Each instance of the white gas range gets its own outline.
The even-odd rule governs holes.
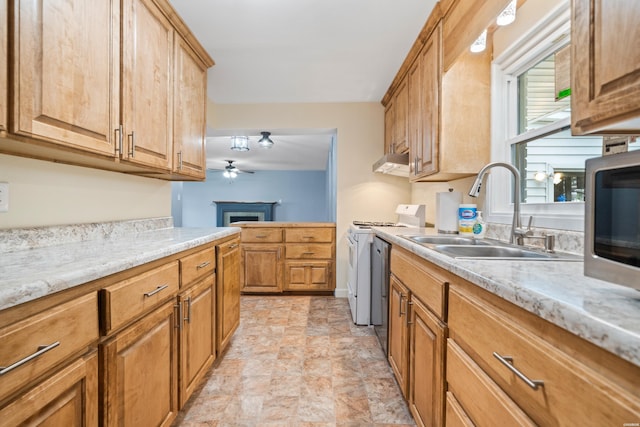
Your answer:
[[[353,322],[358,325],[371,325],[371,247],[375,233],[372,227],[383,227],[387,226],[404,227],[423,227],[425,220],[425,205],[410,205],[400,204],[395,211],[398,216],[398,223],[384,222],[356,221],[350,226],[347,235],[347,239],[349,251],[349,260],[347,284],[348,296]]]

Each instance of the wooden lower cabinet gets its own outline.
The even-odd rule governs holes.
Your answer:
[[[216,315],[217,327],[217,335],[216,342],[217,354],[220,355],[228,345],[231,339],[233,334],[239,325],[240,319],[240,248],[239,239],[233,239],[216,246],[217,260],[217,272],[216,297],[217,311]]]
[[[409,303],[410,311],[408,315],[410,319],[409,344],[409,392],[408,396],[409,408],[417,425],[430,427],[441,426],[443,421],[445,380],[444,382],[445,339],[446,325],[434,315],[416,298],[412,297]]]
[[[104,370],[102,380],[104,417],[103,426],[169,426],[177,414],[178,408],[178,373],[177,342],[178,334],[175,302],[171,300],[117,334],[111,339],[101,345],[101,359]]]
[[[392,275],[390,279],[389,304],[389,319],[388,328],[389,332],[388,359],[390,364],[405,399],[408,393],[408,343],[407,304],[409,296],[409,290]]]
[[[331,286],[331,282],[332,272],[331,273],[332,262],[328,261],[287,261],[285,264],[285,291],[312,291],[316,290],[321,291],[330,290]]]
[[[446,406],[445,413],[446,427],[473,427],[474,425],[471,420],[464,411],[464,410],[451,392],[446,392]]]
[[[281,254],[283,250],[283,246],[279,244],[242,244],[242,292],[282,292],[282,269]]]
[[[180,332],[180,338],[179,342],[180,352],[179,401],[180,408],[182,408],[201,380],[206,374],[216,358],[215,300],[215,276],[212,275],[197,283],[179,296]]]
[[[34,387],[0,410],[0,424],[7,426],[42,426],[89,427],[98,425],[98,362],[97,353],[94,349],[88,354],[79,358],[49,378]]]

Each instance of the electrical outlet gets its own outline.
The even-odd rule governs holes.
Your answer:
[[[9,210],[9,183],[5,182],[0,182],[0,212],[8,212]]]

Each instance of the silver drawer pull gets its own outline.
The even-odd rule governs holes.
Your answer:
[[[3,375],[22,365],[27,363],[32,360],[60,345],[59,340],[49,345],[44,345],[38,346],[37,351],[30,355],[16,362],[9,366],[5,367],[0,367],[0,375]]]
[[[544,381],[540,380],[533,380],[529,379],[526,375],[521,372],[515,367],[513,365],[513,358],[509,356],[502,356],[496,352],[493,352],[493,356],[497,359],[512,372],[519,378],[523,381],[530,387],[535,390],[540,386],[544,386]]]
[[[259,238],[265,238],[268,236],[266,235],[257,235],[254,237]]]
[[[303,252],[302,255],[308,255],[306,256],[310,255],[314,255],[316,253],[314,252]]]
[[[208,261],[204,262],[196,266],[198,267],[195,268],[199,269],[207,267],[207,266],[211,264],[209,263],[211,262]]]
[[[233,243],[235,244],[231,244],[229,247],[229,249],[233,249],[239,246],[238,245],[237,243]]]
[[[314,239],[314,236],[303,236],[304,239]]]
[[[146,297],[150,297],[158,293],[167,288],[168,288],[168,285],[166,283],[165,285],[161,285],[156,288],[155,290],[148,292],[144,293],[145,298]]]

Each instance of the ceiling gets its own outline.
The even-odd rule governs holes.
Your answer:
[[[208,71],[208,97],[218,104],[361,102],[380,102],[435,4],[434,0],[172,0],[172,4],[217,64]],[[330,142],[326,131],[257,129],[249,130],[208,130],[207,147],[207,167],[223,167],[225,159],[244,161],[247,169],[262,170],[277,168],[288,169],[325,168]],[[228,150],[230,135],[242,133],[258,138],[260,131],[270,131],[276,143],[272,150],[252,149],[244,154]]]

